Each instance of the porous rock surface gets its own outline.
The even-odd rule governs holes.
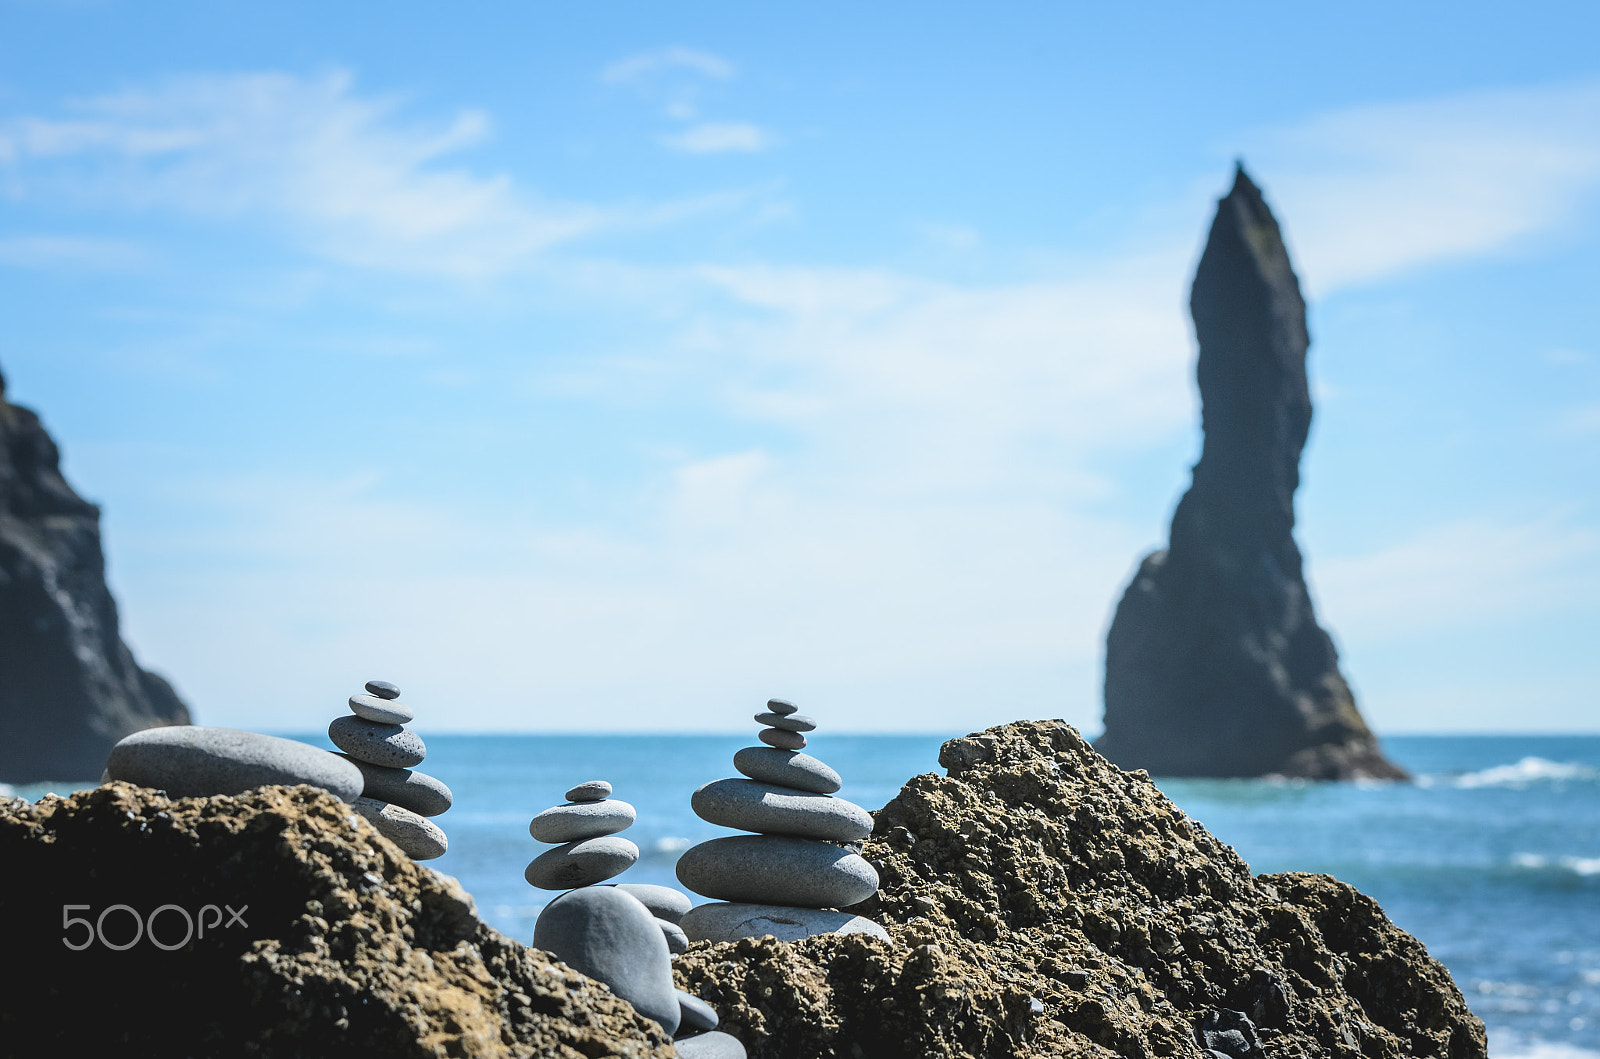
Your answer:
[[[130,784],[116,783],[64,799],[0,801],[0,921],[8,925],[6,954],[16,969],[0,999],[0,1055],[367,1057],[618,1057],[664,1059],[672,1054],[666,1034],[602,985],[482,924],[454,880],[416,864],[341,801],[314,787],[264,787],[238,795],[176,800]],[[71,914],[92,919],[115,903],[145,914],[170,903],[194,914],[207,905],[242,907],[243,926],[223,923],[171,952],[142,941],[120,952],[97,943],[72,952],[61,939],[80,940],[84,926],[64,931],[60,905],[89,905]],[[156,921],[159,941],[173,945],[183,937],[182,916],[170,910]],[[104,921],[116,945],[133,937],[132,919],[120,910]]]
[[[823,935],[788,944],[771,938],[696,944],[674,964],[679,987],[708,1001],[754,1057],[764,1059],[934,1059],[938,1057],[1113,1057],[1400,1059],[1407,1056],[1476,1059],[1486,1056],[1485,1032],[1445,970],[1368,898],[1329,876],[1296,873],[1255,876],[1237,855],[1169,802],[1143,773],[1122,773],[1062,722],[1018,722],[945,744],[939,759],[950,774],[917,776],[879,813],[863,854],[882,875],[878,895],[850,909],[887,925],[894,944],[860,935]]]

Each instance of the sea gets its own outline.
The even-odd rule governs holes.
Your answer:
[[[1600,736],[1473,736],[1390,736],[1384,749],[1416,778],[1414,783],[1316,783],[1249,780],[1157,780],[1166,795],[1241,855],[1256,872],[1309,871],[1331,873],[1377,900],[1393,922],[1420,940],[1449,970],[1474,1011],[1486,1022],[1494,1059],[1600,1059]],[[605,778],[639,813],[627,835],[643,853],[621,881],[675,884],[674,862],[689,844],[728,833],[693,816],[688,797],[700,783],[734,774],[730,758],[749,738],[713,735],[429,735],[426,771],[448,783],[456,794],[454,808],[436,820],[449,835],[449,853],[429,865],[458,879],[474,896],[483,919],[510,936],[527,942],[548,895],[523,881],[523,867],[546,847],[528,837],[528,821],[581,781]],[[842,796],[875,810],[915,774],[935,771],[943,735],[821,735],[807,748],[844,776]],[[18,785],[11,793],[32,799],[94,785],[90,783]],[[330,748],[322,734],[279,733]]]

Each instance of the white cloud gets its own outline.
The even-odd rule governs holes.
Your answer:
[[[1578,439],[1600,435],[1600,402],[1590,402],[1561,410],[1556,416],[1550,430],[1555,437],[1566,439]]]
[[[680,132],[663,136],[661,141],[670,148],[687,153],[700,154],[739,152],[752,153],[764,150],[772,144],[772,136],[757,125],[746,122],[702,122]]]
[[[115,272],[134,271],[150,263],[150,256],[142,247],[123,241],[91,237],[55,236],[13,236],[0,239],[0,264],[33,269],[54,269]]]
[[[706,51],[676,46],[631,56],[611,63],[601,71],[602,80],[611,83],[632,83],[664,71],[683,70],[714,79],[724,80],[735,76],[735,67],[729,61]]]

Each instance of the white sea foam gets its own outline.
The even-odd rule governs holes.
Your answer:
[[[1540,783],[1600,780],[1600,770],[1578,763],[1564,763],[1531,756],[1514,763],[1453,776],[1425,776],[1417,778],[1420,786],[1450,786],[1462,789],[1491,788],[1521,788]]]
[[[1600,1052],[1567,1043],[1520,1039],[1504,1040],[1498,1035],[1491,1033],[1489,1053],[1496,1059],[1600,1059]]]
[[[1536,870],[1555,868],[1566,870],[1578,875],[1587,877],[1600,875],[1600,857],[1583,857],[1569,856],[1551,857],[1528,853],[1517,853],[1512,855],[1511,862],[1515,867]]]
[[[10,785],[5,783],[0,783],[0,797],[4,797],[7,798],[15,796],[14,788]]]

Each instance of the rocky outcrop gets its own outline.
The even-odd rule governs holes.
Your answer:
[[[1121,773],[1062,722],[1020,722],[947,743],[939,756],[949,774],[915,776],[881,812],[862,853],[883,877],[878,896],[849,910],[887,924],[893,944],[862,935],[822,935],[787,944],[770,938],[695,944],[676,964],[679,985],[710,1002],[753,1057],[765,1059],[933,1059],[1067,1056],[1274,1059],[1480,1059],[1486,1055],[1485,1032],[1444,968],[1369,899],[1327,875],[1254,875],[1235,853],[1182,813],[1142,773]]]
[[[1316,620],[1293,533],[1299,461],[1313,415],[1306,373],[1306,309],[1278,227],[1259,190],[1240,167],[1232,191],[1221,201],[1194,279],[1190,305],[1200,349],[1197,372],[1203,408],[1204,445],[1190,488],[1175,510],[1168,548],[1145,557],[1115,612],[1106,646],[1105,731],[1094,745],[1113,762],[1164,776],[1250,777],[1271,774],[1316,779],[1405,778],[1405,773],[1385,758],[1357,708],[1331,640]]]
[[[60,474],[58,449],[34,412],[6,401],[4,380],[0,377],[0,780],[15,782],[93,778],[100,775],[111,747],[122,737],[147,727],[189,723],[188,710],[165,679],[140,668],[119,635],[117,607],[105,583],[98,508],[78,496]]]

